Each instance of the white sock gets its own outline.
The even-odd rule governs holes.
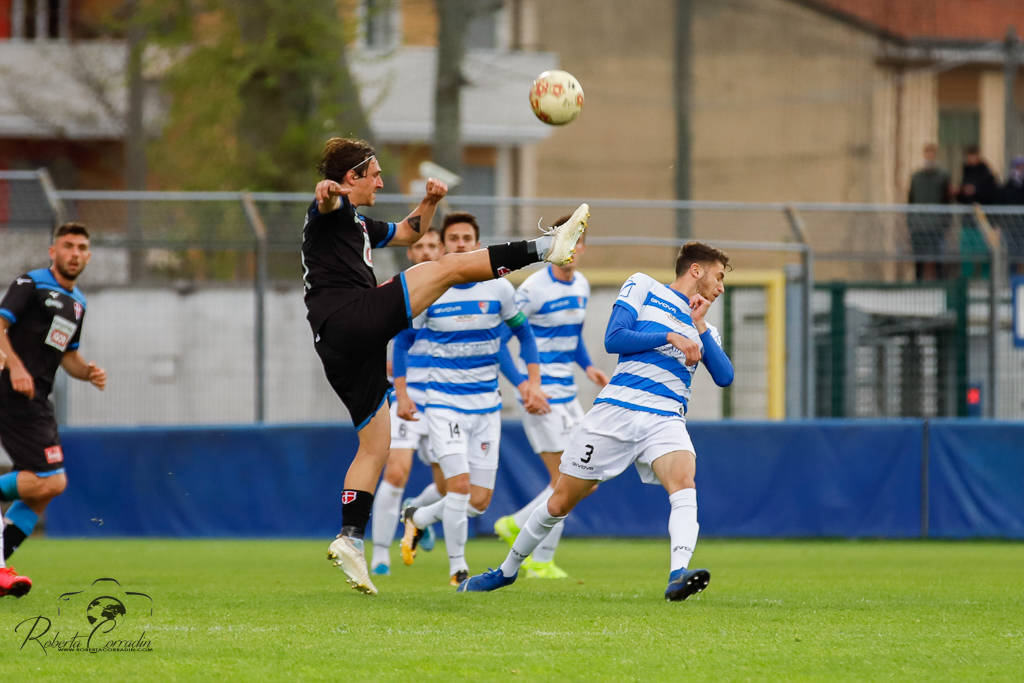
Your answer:
[[[413,521],[415,526],[420,529],[424,529],[428,526],[437,522],[441,521],[445,507],[445,498],[442,498],[435,502],[426,506],[418,508],[413,515]]]
[[[432,483],[427,486],[415,497],[408,501],[410,505],[418,508],[433,504],[440,500],[442,497],[434,483]]]
[[[550,562],[554,560],[554,556],[564,528],[564,521],[559,521],[551,530],[534,551],[533,555],[533,559],[538,562]]]
[[[687,568],[697,541],[699,526],[697,519],[697,500],[695,487],[677,491],[669,496],[671,510],[668,524],[671,548],[670,567],[672,571],[682,568]]]
[[[562,521],[565,517],[554,517],[548,512],[547,504],[536,508],[518,534],[510,551],[500,568],[504,576],[509,577],[517,573],[523,562],[537,547],[555,525]]]
[[[373,541],[373,552],[371,566],[381,564],[390,565],[389,549],[394,537],[400,514],[401,497],[404,489],[396,487],[387,482],[382,480],[378,488],[373,502],[371,518],[371,530]]]
[[[551,235],[545,235],[532,240],[535,244],[540,260],[543,261],[553,245],[554,239]]]
[[[467,513],[469,494],[461,494],[449,492],[444,499],[444,507],[442,519],[445,541],[449,559],[450,569],[450,574],[454,574],[460,570],[469,570],[465,558],[465,550],[468,529],[467,518]]]
[[[538,495],[519,510],[513,516],[514,520],[518,528],[523,528],[535,508],[542,503],[546,503],[553,491],[550,485],[542,490]]]
[[[467,518],[474,518],[479,516],[483,514],[486,510],[479,510],[475,507],[471,505],[467,505]]]

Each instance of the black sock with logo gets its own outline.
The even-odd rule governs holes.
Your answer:
[[[346,489],[342,493],[342,522],[341,535],[359,539],[363,538],[370,515],[374,497],[372,493],[358,490]]]
[[[4,527],[3,538],[3,554],[4,560],[8,559],[13,553],[27,537],[25,533],[17,526],[9,523]]]
[[[535,239],[527,241],[519,241],[493,245],[487,247],[490,263],[495,278],[502,277],[514,271],[541,260]]]

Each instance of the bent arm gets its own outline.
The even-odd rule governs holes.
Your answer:
[[[433,220],[437,205],[447,192],[447,185],[435,179],[428,179],[426,186],[426,193],[416,208],[404,219],[396,224],[395,234],[388,246],[408,246],[418,241],[423,234],[422,230],[429,228]]]
[[[97,366],[92,362],[85,361],[76,349],[75,351],[64,352],[61,361],[61,365],[68,374],[77,379],[84,381],[88,381],[101,390],[105,388],[106,380],[106,373],[104,369]]]
[[[668,343],[666,332],[640,332],[632,329],[637,320],[637,314],[629,307],[615,303],[608,325],[605,336],[605,348],[609,353],[618,354],[636,353],[653,349]]]
[[[734,378],[734,368],[727,355],[715,339],[711,331],[707,330],[700,335],[704,351],[702,360],[717,385],[723,387],[729,386]]]

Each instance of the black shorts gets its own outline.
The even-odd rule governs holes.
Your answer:
[[[328,317],[315,335],[315,348],[323,364],[328,381],[350,413],[354,425],[358,431],[369,421],[384,403],[390,388],[386,372],[387,342],[399,332],[409,326],[411,313],[404,273],[373,289],[354,290],[341,307]]]
[[[0,407],[0,441],[13,462],[13,469],[40,473],[60,471],[64,469],[64,460],[56,421],[52,415],[12,415]]]

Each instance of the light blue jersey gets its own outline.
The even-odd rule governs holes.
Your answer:
[[[555,279],[551,265],[530,275],[517,290],[515,300],[517,306],[527,317],[538,347],[543,390],[548,395],[550,403],[564,403],[573,400],[578,395],[572,366],[578,361],[577,351],[582,343],[581,336],[586,308],[590,295],[590,285],[581,273],[575,272],[571,283]],[[519,361],[520,370],[524,372],[524,365]]]
[[[501,399],[498,387],[498,354],[501,346],[503,326],[519,314],[514,302],[514,287],[505,280],[501,279],[452,287],[412,323],[418,330],[415,343],[409,357],[407,381],[421,386],[425,393],[425,408],[446,408],[464,413],[488,413],[501,410]]]
[[[607,403],[639,411],[669,416],[684,415],[691,393],[691,383],[697,364],[687,364],[684,354],[666,341],[657,347],[633,353],[622,353],[609,383],[599,394],[594,403]],[[642,273],[636,273],[629,278],[620,290],[615,306],[624,308],[636,316],[631,330],[640,333],[653,333],[660,336],[674,331],[697,343],[704,353],[704,345],[691,317],[689,301],[684,295]],[[718,330],[708,323],[707,328],[715,342],[720,346],[721,340]]]

